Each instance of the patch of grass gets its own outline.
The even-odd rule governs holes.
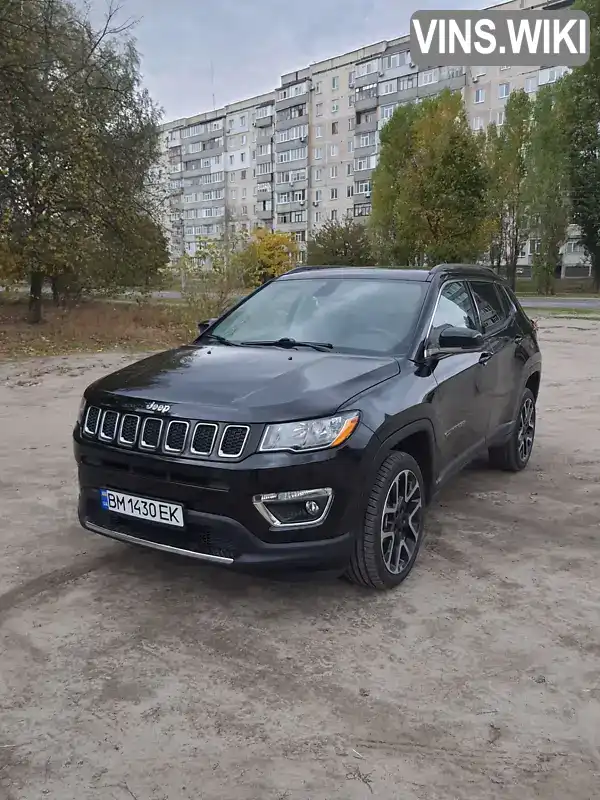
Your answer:
[[[539,317],[555,317],[564,318],[600,320],[600,312],[593,309],[585,308],[563,307],[565,308],[554,307],[552,308],[530,308],[529,311],[531,316],[535,311],[535,315]]]
[[[30,325],[27,321],[27,304],[22,300],[0,302],[0,359],[6,360],[40,356],[60,355],[78,352],[103,352],[113,350],[141,351],[167,349],[190,341],[196,336],[198,319],[185,304],[143,304],[90,301],[67,310],[46,306],[44,310],[45,321],[38,325]]]

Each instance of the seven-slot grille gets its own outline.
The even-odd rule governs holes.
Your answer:
[[[191,455],[208,457],[214,454],[223,459],[239,458],[243,453],[250,431],[249,426],[229,424],[221,425],[205,422],[191,423],[187,420],[173,419],[169,420],[131,413],[122,413],[92,405],[88,407],[84,415],[83,432],[84,436],[127,448],[136,448],[148,452],[163,452],[173,455]]]

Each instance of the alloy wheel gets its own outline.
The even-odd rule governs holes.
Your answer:
[[[532,450],[535,431],[535,408],[534,401],[529,397],[527,397],[521,408],[517,436],[517,442],[519,458],[523,463],[528,460]]]
[[[404,469],[394,478],[388,490],[381,518],[381,549],[384,565],[390,574],[399,575],[407,568],[417,547],[422,525],[423,503],[421,488],[417,476],[410,469]]]

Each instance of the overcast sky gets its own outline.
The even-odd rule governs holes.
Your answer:
[[[138,20],[134,30],[138,48],[143,58],[144,80],[154,99],[164,110],[165,121],[206,111],[213,107],[213,93],[217,107],[250,96],[271,90],[277,85],[281,74],[305,67],[309,62],[320,60],[379,41],[408,33],[411,14],[417,10],[426,10],[484,8],[492,3],[479,0],[298,0],[134,0],[117,0],[122,8],[119,17],[121,21],[131,18]],[[106,8],[107,0],[92,0],[95,16]]]

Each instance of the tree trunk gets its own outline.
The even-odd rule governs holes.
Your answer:
[[[510,286],[513,291],[516,291],[516,275],[517,263],[511,257],[511,262],[507,261],[506,266],[506,276]]]
[[[50,278],[53,301],[55,306],[59,306],[60,302],[59,279],[57,276],[53,276]]]
[[[36,271],[32,271],[30,277],[29,317],[30,324],[39,324],[42,320],[42,292],[44,276],[42,272]]]
[[[592,275],[593,279],[593,285],[596,292],[600,292],[600,251],[591,253]]]

